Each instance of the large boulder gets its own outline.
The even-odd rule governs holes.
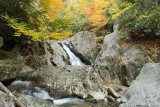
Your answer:
[[[103,42],[103,46],[102,46],[101,50],[98,55],[95,62],[96,65],[106,65],[111,64],[114,60],[119,59],[120,59],[120,51],[121,47],[119,43],[118,42],[118,41],[120,38],[118,34],[120,33],[116,30],[116,31],[113,32],[113,33],[106,35]]]
[[[93,34],[87,31],[84,31],[80,32],[71,37],[68,41],[72,44],[74,49],[88,60],[89,62],[94,63],[95,60],[98,53],[98,48],[96,40],[96,35]]]
[[[66,65],[69,65],[69,60],[67,59],[69,59],[67,54],[65,50],[63,48],[62,44],[57,41],[51,40],[49,40],[45,42],[45,50],[47,59],[48,65],[58,66],[62,66],[62,67]]]
[[[98,73],[94,72],[94,69],[90,66],[67,66],[63,68],[61,68],[50,66],[45,66],[41,68],[33,73],[31,78],[33,79],[34,78],[38,83],[42,85],[47,86],[55,90],[64,91],[66,92],[70,95],[76,95],[81,97],[86,98],[89,91],[98,91],[99,88],[102,88],[101,84],[103,84],[103,80],[101,78]]]
[[[160,63],[147,63],[142,69],[139,74],[135,81],[133,81],[131,85],[125,94],[124,98],[123,99],[126,103],[121,104],[120,107],[160,107],[160,89]]]
[[[124,50],[126,51],[122,53],[122,57],[124,58],[124,64],[125,68],[121,70],[124,70],[126,73],[123,72],[123,79],[127,80],[126,81],[126,85],[127,84],[129,85],[139,74],[141,69],[145,64],[146,62],[147,64],[148,59],[147,55],[145,53],[140,47],[133,46],[129,46]]]
[[[22,58],[23,59],[19,58],[15,58],[17,59],[10,59],[4,60],[0,60],[0,81],[4,81],[17,78],[18,77],[26,76],[27,75],[33,72],[34,70],[31,68],[25,65],[24,64],[24,59]]]
[[[3,43],[3,39],[4,38],[0,37],[0,49],[2,47]]]
[[[129,86],[132,81],[136,78],[144,64],[148,61],[145,53],[144,50],[141,49],[135,46],[128,46],[127,48],[123,48],[121,43],[122,41],[119,33],[116,27],[114,27],[114,32],[106,36],[104,40],[102,48],[97,57],[95,62],[95,66],[100,66],[98,67],[103,69],[99,69],[100,72],[104,74],[103,78],[104,77],[105,78],[105,73],[106,75],[110,74],[112,82],[112,83],[125,85]]]
[[[58,107],[54,105],[53,102],[52,102],[45,100],[40,99],[26,95],[21,94],[17,94],[16,96],[19,101],[24,105],[28,107]],[[0,92],[0,107],[16,107],[14,103],[13,99],[12,99],[6,94],[1,91]]]

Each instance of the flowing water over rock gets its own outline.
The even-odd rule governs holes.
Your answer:
[[[49,94],[47,91],[47,90],[44,89],[39,87],[38,85],[31,81],[27,81],[17,80],[13,82],[7,87],[12,91],[12,93],[16,94],[14,93],[20,93],[36,97],[42,99],[49,99],[53,100],[54,98],[50,95]]]
[[[80,58],[75,55],[67,45],[62,43],[63,47],[67,53],[69,57],[71,65],[77,65],[82,66],[80,65],[85,65],[81,60]]]
[[[17,93],[21,93],[27,95],[33,96],[41,99],[47,99],[54,102],[55,105],[62,107],[79,107],[79,106],[81,107],[83,104],[83,107],[88,107],[88,105],[92,105],[94,104],[88,103],[86,103],[83,99],[75,98],[65,98],[57,99],[55,98],[51,95],[49,93],[46,89],[40,87],[35,83],[32,81],[28,81],[16,80],[11,83],[10,84],[8,87],[12,93],[16,94]],[[94,106],[96,107],[96,105],[94,105]],[[97,105],[98,107],[100,106],[98,105]]]

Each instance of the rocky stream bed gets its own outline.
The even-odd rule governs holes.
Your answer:
[[[146,53],[143,48],[130,45],[124,48],[121,45],[121,38],[118,31],[114,25],[114,32],[110,34],[105,36],[102,48],[99,50],[97,46],[96,39],[96,35],[92,34],[87,31],[83,31],[76,34],[70,38],[66,40],[62,41],[55,41],[51,40],[45,41],[44,48],[46,54],[43,60],[46,60],[47,64],[40,67],[36,70],[30,67],[25,64],[25,58],[20,55],[16,55],[12,58],[7,58],[0,60],[0,80],[18,99],[21,102],[27,107],[119,107],[160,107],[160,101],[160,63],[150,62]],[[0,107],[15,107],[13,99],[9,97],[5,92],[0,91]],[[1,51],[0,53],[7,54],[6,56],[12,54],[11,52],[7,52]],[[0,49],[3,45],[3,38],[0,38]]]

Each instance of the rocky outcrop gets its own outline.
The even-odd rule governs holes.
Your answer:
[[[19,58],[14,59],[2,60],[0,60],[0,81],[5,81],[10,79],[14,79],[15,78],[24,76],[30,74],[28,73],[32,73],[34,70],[31,68],[25,65],[24,66],[24,61],[23,57],[22,59],[18,57]]]
[[[0,49],[2,47],[3,43],[3,39],[4,38],[0,37]]]
[[[70,38],[66,40],[62,41],[57,41],[51,40],[45,41],[45,48],[47,59],[48,65],[51,65],[64,67],[66,65],[70,65],[69,58],[68,54],[66,52],[63,48],[62,43],[67,44],[73,53],[77,56],[83,61],[81,62],[87,63],[85,64],[89,65],[94,62],[98,53],[98,49],[96,41],[96,35],[89,33],[91,32],[85,31],[83,31],[76,34]]]
[[[103,42],[103,46],[102,46],[101,50],[98,55],[95,62],[96,65],[107,65],[112,63],[110,61],[118,59],[120,59],[120,51],[121,47],[119,43],[118,42],[118,41],[120,38],[118,34],[119,33],[117,30],[115,31],[114,32],[110,34],[105,36],[105,38]]]
[[[53,102],[48,101],[43,99],[44,100],[40,99],[26,95],[21,94],[17,94],[16,96],[19,101],[24,105],[28,107],[58,107],[54,105]],[[0,92],[0,107],[16,107],[14,103],[13,99],[12,99],[6,94],[1,91]]]
[[[139,74],[135,81],[133,81],[131,85],[125,94],[122,101],[127,102],[123,104],[122,103],[120,107],[138,107],[136,106],[143,107],[159,107],[160,105],[160,100],[159,102],[160,96],[160,80],[159,75],[160,77],[160,63],[147,63],[142,69]]]
[[[98,47],[96,41],[96,35],[93,34],[87,31],[84,31],[80,32],[71,37],[68,41],[72,44],[74,49],[89,61],[89,62],[94,63],[95,60],[98,53]]]
[[[62,66],[62,67],[66,65],[69,65],[69,60],[67,59],[69,59],[67,54],[63,48],[61,43],[58,43],[58,41],[49,40],[44,42],[47,42],[45,44],[45,48],[46,54],[48,65],[58,66]]]
[[[119,33],[116,27],[114,27],[114,32],[106,36],[104,40],[102,48],[97,57],[95,62],[95,66],[99,66],[100,67],[98,69],[99,71],[100,72],[104,74],[102,75],[108,75],[109,72],[112,83],[124,85],[130,85],[130,84],[138,75],[140,71],[144,64],[148,61],[145,52],[141,49],[135,46],[129,46],[126,48],[122,48],[121,43],[121,38]],[[103,69],[99,69],[100,68],[102,68]]]
[[[65,91],[70,95],[76,95],[85,98],[88,96],[88,91],[92,90],[93,91],[98,91],[99,87],[100,89],[102,88],[101,84],[103,84],[103,81],[98,74],[99,73],[94,72],[94,69],[90,66],[66,66],[65,68],[61,68],[50,66],[46,66],[34,72],[31,78],[33,78],[38,82],[43,85],[48,86],[55,90],[59,90]]]
[[[141,69],[145,64],[146,62],[147,64],[148,59],[146,54],[145,51],[144,52],[141,48],[134,46],[128,46],[122,54],[122,56],[124,60],[124,62],[123,60],[125,68],[121,69],[127,72],[125,74],[123,71],[123,79],[125,79],[128,85],[134,80],[135,80],[138,75],[139,74]]]

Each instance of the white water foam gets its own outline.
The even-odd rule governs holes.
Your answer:
[[[12,82],[10,86],[16,85],[20,85],[29,86],[30,85],[30,81],[25,81],[17,80],[13,82]]]
[[[34,92],[33,95],[38,98],[45,99],[49,99],[53,100],[53,96],[52,98],[47,91],[43,90],[42,89],[38,87],[33,87],[39,92]]]
[[[58,105],[69,104],[79,104],[84,103],[84,100],[77,98],[65,98],[61,99],[56,99],[54,100],[54,104]]]

